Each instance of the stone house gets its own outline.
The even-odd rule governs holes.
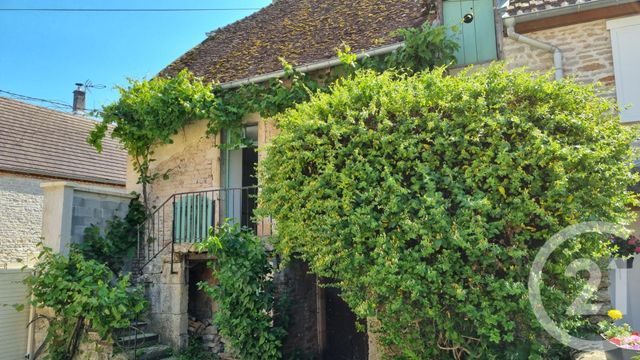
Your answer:
[[[56,251],[65,252],[69,243],[80,242],[86,227],[92,224],[102,226],[115,215],[125,216],[131,196],[127,194],[125,188],[127,155],[117,142],[111,139],[106,139],[103,153],[99,154],[85,141],[95,124],[94,120],[28,104],[16,100],[0,97],[0,290],[0,357],[4,359],[19,359],[30,353],[32,359],[36,343],[40,344],[44,335],[41,321],[27,328],[27,324],[36,310],[17,312],[6,304],[24,304],[27,299],[27,288],[21,281],[27,273],[19,270],[25,265],[30,265],[38,255],[38,243],[42,242]]]
[[[44,183],[66,181],[93,187],[98,187],[124,191],[126,180],[126,169],[127,155],[117,142],[111,139],[106,139],[103,153],[97,153],[86,141],[89,132],[93,129],[95,122],[85,117],[44,108],[11,99],[0,97],[0,266],[27,261],[29,256],[36,255],[36,244],[41,241],[45,190],[40,186]]]
[[[170,76],[185,68],[209,81],[220,83],[223,88],[233,88],[248,83],[258,83],[283,75],[279,58],[283,57],[303,72],[320,74],[337,65],[336,49],[346,42],[357,54],[380,55],[394,51],[403,44],[392,33],[397,29],[418,26],[426,21],[449,26],[458,25],[462,31],[453,35],[462,46],[456,55],[459,67],[504,59],[511,67],[525,66],[538,71],[555,71],[555,77],[572,76],[585,83],[602,82],[608,96],[615,96],[622,105],[640,101],[640,70],[632,64],[640,55],[634,35],[640,36],[640,6],[636,1],[616,0],[571,1],[549,0],[515,0],[505,3],[492,0],[362,0],[357,2],[340,0],[279,0],[256,13],[230,25],[207,34],[207,38],[164,69],[160,76]],[[255,166],[264,155],[256,150],[268,143],[278,130],[255,113],[244,118],[244,137],[255,145],[235,150],[220,150],[218,145],[226,141],[226,134],[206,136],[206,120],[191,124],[173,138],[174,143],[155,148],[155,171],[162,173],[171,170],[170,179],[153,184],[150,189],[150,201],[158,207],[151,220],[157,223],[152,230],[157,243],[151,244],[143,258],[142,269],[152,303],[151,326],[165,341],[183,347],[189,334],[189,319],[203,320],[199,316],[210,316],[215,310],[215,304],[202,300],[194,289],[194,283],[209,276],[203,274],[206,257],[193,251],[193,242],[201,241],[206,234],[201,229],[219,223],[220,219],[230,217],[243,224],[253,226],[260,236],[271,232],[270,223],[251,224],[247,216],[255,206],[251,199],[257,185]],[[340,354],[343,358],[361,359],[378,357],[374,336],[355,332],[355,318],[335,291],[316,286],[321,280],[307,274],[304,264],[295,263],[282,275],[282,281],[292,288],[294,300],[294,324],[286,347],[299,349],[306,353],[330,359]],[[640,107],[621,110],[622,122],[640,121]],[[127,190],[138,190],[136,174],[130,166],[127,172]]]

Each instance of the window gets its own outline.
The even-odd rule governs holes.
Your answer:
[[[244,127],[241,134],[235,134],[242,138],[242,145],[237,148],[225,150],[223,157],[223,187],[227,189],[224,198],[224,218],[230,218],[244,226],[251,227],[255,227],[252,222],[253,212],[256,208],[257,184],[257,178],[256,169],[258,161],[258,154],[257,150],[258,140],[258,125],[253,125]],[[225,134],[228,143],[230,141],[229,137],[235,135],[230,133]],[[234,139],[233,143],[238,142]]]
[[[638,46],[638,39],[640,39],[640,16],[629,17],[607,21],[607,27],[611,33],[612,50],[614,63],[614,68],[617,98],[618,103],[621,109],[621,120],[624,122],[640,121],[640,66],[637,65],[640,58],[640,46]]]

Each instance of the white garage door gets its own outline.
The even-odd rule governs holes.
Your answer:
[[[27,307],[18,313],[13,306],[0,306],[0,360],[19,360],[24,359],[27,347],[27,327],[29,311]],[[17,270],[4,270],[0,269],[0,304],[26,304],[28,291],[26,286],[21,282],[28,273]]]

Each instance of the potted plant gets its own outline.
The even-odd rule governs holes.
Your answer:
[[[602,335],[614,348],[606,351],[607,360],[632,360],[640,358],[640,332],[634,331],[629,324],[623,323],[622,325],[618,325],[614,322],[623,318],[622,313],[618,310],[612,310],[608,311],[608,316],[614,321],[603,321],[598,324]]]
[[[614,258],[626,261],[626,268],[632,268],[633,266],[634,256],[640,254],[640,239],[634,235],[633,235],[626,239],[625,238],[611,237],[611,242],[613,246],[614,252]]]

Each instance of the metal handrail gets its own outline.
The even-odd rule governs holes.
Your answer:
[[[171,270],[173,274],[173,262],[176,243],[197,243],[205,240],[208,235],[209,228],[218,226],[227,218],[253,230],[260,236],[269,236],[273,230],[270,217],[265,225],[264,219],[258,223],[253,216],[253,212],[257,207],[256,197],[260,188],[256,185],[247,187],[218,188],[195,191],[174,193],[170,196],[148,216],[144,223],[138,227],[138,244],[136,258],[137,274],[141,274],[146,266],[170,246],[171,250]]]

